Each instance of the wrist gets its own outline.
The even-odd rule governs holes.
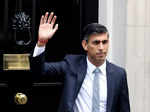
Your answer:
[[[38,38],[38,42],[37,45],[40,46],[45,46],[47,44],[48,40],[46,40]]]

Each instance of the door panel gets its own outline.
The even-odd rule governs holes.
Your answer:
[[[4,112],[5,112],[9,109],[15,112],[21,112],[38,111],[45,112],[47,111],[52,112],[56,112],[58,108],[61,96],[61,92],[63,88],[62,78],[56,76],[54,77],[43,77],[39,79],[34,75],[30,69],[26,70],[22,69],[14,70],[12,68],[8,70],[4,70],[4,54],[30,54],[35,45],[37,41],[37,37],[39,24],[41,15],[47,11],[51,12],[52,10],[57,16],[57,21],[55,22],[59,24],[59,29],[51,40],[48,42],[46,52],[46,61],[59,61],[67,54],[77,54],[84,53],[81,44],[81,39],[82,35],[81,30],[85,24],[92,22],[98,22],[98,0],[64,0],[66,1],[60,0],[0,0],[0,11],[1,15],[0,22],[0,91],[1,89],[0,96],[0,104],[3,109],[4,107]],[[18,61],[21,58],[13,59],[14,62]],[[19,66],[17,62],[14,66]],[[7,67],[10,64],[5,63]]]

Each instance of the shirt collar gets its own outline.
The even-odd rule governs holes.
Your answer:
[[[93,72],[97,67],[90,62],[88,59],[88,56],[87,58],[87,69],[88,69],[90,73],[94,73]],[[102,74],[106,74],[106,59],[103,64],[97,68],[99,68],[101,70]]]

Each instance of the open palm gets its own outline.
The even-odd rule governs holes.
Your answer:
[[[53,35],[54,35],[58,28],[58,24],[55,25],[56,18],[57,17],[52,15],[54,15],[52,12],[48,18],[48,12],[44,15],[46,16],[42,16],[41,18],[38,35],[39,35],[39,39],[46,40],[50,39],[50,37],[51,39]]]

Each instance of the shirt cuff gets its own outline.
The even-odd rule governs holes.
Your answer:
[[[33,57],[39,56],[41,54],[45,51],[45,46],[39,47],[37,45],[37,43],[34,49]]]

